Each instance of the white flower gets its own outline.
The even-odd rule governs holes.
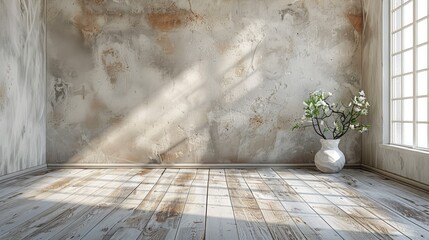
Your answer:
[[[354,125],[350,125],[350,127],[352,130],[356,128],[355,127]]]
[[[365,96],[365,94],[363,90],[362,90],[358,93],[362,96]]]
[[[358,107],[356,107],[353,109],[357,112],[361,111],[362,110]]]
[[[367,115],[368,114],[368,110],[366,109],[362,109],[362,112],[360,112],[364,115]]]
[[[360,101],[364,101],[366,98],[363,96],[361,96],[357,99]]]
[[[366,102],[365,105],[365,107],[369,107],[370,106],[369,102]]]

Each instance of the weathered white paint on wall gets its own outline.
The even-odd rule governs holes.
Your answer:
[[[371,104],[370,115],[366,118],[366,122],[372,126],[368,134],[364,135],[362,139],[362,163],[386,171],[414,180],[427,184],[429,184],[429,154],[425,154],[404,150],[382,147],[379,145],[383,143],[383,134],[386,134],[387,128],[383,128],[383,124],[384,118],[389,116],[383,115],[383,69],[382,34],[383,30],[382,21],[382,0],[363,0],[364,20],[364,30],[362,36],[362,87],[367,93],[368,100]]]
[[[46,135],[45,104],[46,100],[45,49],[45,41],[44,0],[24,0],[18,1],[0,0],[0,109],[0,175],[6,174],[41,165],[46,163]]]
[[[48,0],[47,24],[48,28],[48,100],[47,163],[312,163],[315,152],[320,148],[319,139],[311,130],[292,132],[291,127],[294,119],[302,114],[302,101],[312,90],[321,89],[336,92],[345,102],[360,89],[361,67],[360,33],[362,20],[360,0],[345,1],[287,0],[264,1],[260,0],[144,1],[79,0],[61,1]],[[344,151],[348,163],[360,163],[361,137],[350,132],[339,147]]]

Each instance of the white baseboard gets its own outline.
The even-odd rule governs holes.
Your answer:
[[[77,163],[63,163],[61,164],[48,164],[48,168],[250,168],[273,167],[277,167],[300,168],[315,168],[315,165],[313,163],[301,164],[297,163],[287,164],[232,164],[228,163],[222,164],[207,164],[203,163],[199,164],[195,164],[191,163],[187,164],[183,163],[184,164],[119,164],[115,163],[109,164],[99,164]],[[344,167],[349,168],[359,168],[361,164],[349,164]]]
[[[16,178],[20,176],[26,175],[35,172],[45,170],[47,170],[47,165],[45,164],[42,165],[29,168],[19,171],[8,174],[1,176],[0,177],[0,182],[2,182]]]
[[[416,188],[419,190],[424,190],[428,192],[429,192],[429,185],[401,176],[393,173],[370,166],[363,164],[362,163],[361,168],[364,170],[377,173],[381,175],[383,175],[403,184],[407,185],[411,187]]]

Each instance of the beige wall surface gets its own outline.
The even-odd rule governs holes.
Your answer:
[[[45,108],[46,104],[45,43],[45,26],[44,22],[45,8],[44,0],[24,0],[20,1],[0,0],[0,120],[0,176],[29,168],[46,164],[46,113]]]
[[[285,163],[312,163],[314,154],[320,147],[319,139],[311,129],[291,132],[292,121],[302,115],[302,102],[313,90],[322,89],[333,92],[346,103],[360,88],[361,72],[361,42],[362,18],[361,1],[299,0],[250,1],[228,0],[139,1],[135,0],[75,0],[65,1],[47,0],[48,51],[47,102],[47,163]],[[361,163],[361,136],[349,132],[342,140],[340,147],[345,152],[348,163]]]
[[[382,14],[383,6],[383,0],[363,0],[364,20],[364,29],[362,37],[362,87],[367,93],[368,101],[372,104],[369,116],[367,117],[366,122],[372,125],[371,129],[368,134],[365,134],[362,139],[362,163],[366,165],[396,174],[422,183],[429,184],[429,154],[391,147],[384,147],[380,144],[388,143],[388,136],[384,141],[382,137],[388,135],[388,128],[383,126],[388,117],[388,111],[383,111],[383,100],[386,96],[383,95],[383,20]],[[389,88],[386,84],[385,88]]]

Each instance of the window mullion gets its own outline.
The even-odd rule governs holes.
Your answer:
[[[418,56],[417,51],[417,41],[418,37],[417,26],[416,21],[417,23],[417,9],[418,5],[417,1],[412,1],[413,7],[413,22],[412,20],[413,28],[413,60],[414,58],[413,65],[413,148],[417,147],[417,140],[418,138],[417,133],[418,135],[417,127],[418,109],[416,94],[417,96],[417,84],[416,79],[417,79],[416,75],[417,65]]]

